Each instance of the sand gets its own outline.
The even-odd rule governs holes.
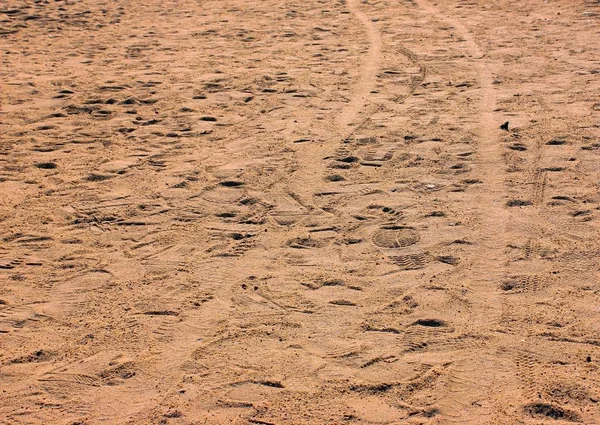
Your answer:
[[[0,424],[519,424],[600,423],[600,5],[597,1],[321,0],[1,1],[0,14]]]

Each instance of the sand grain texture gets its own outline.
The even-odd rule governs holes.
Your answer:
[[[0,12],[0,424],[497,424],[600,423],[600,192],[600,4],[596,1],[494,1],[373,0],[35,1],[4,0]]]

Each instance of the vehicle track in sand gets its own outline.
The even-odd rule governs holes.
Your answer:
[[[477,159],[475,172],[482,183],[474,196],[478,220],[477,227],[480,238],[475,242],[479,247],[470,259],[468,269],[462,271],[461,277],[469,291],[469,304],[463,313],[468,323],[469,330],[475,334],[485,334],[492,331],[492,340],[499,338],[496,332],[502,313],[499,284],[506,276],[507,259],[505,253],[507,243],[506,234],[510,216],[506,208],[505,169],[499,137],[498,120],[495,114],[496,102],[492,74],[488,67],[488,60],[472,34],[459,18],[442,13],[426,0],[416,0],[417,5],[426,13],[436,17],[453,28],[456,34],[463,39],[469,54],[467,61],[477,70],[479,88],[478,93],[478,112],[479,118],[476,144]],[[451,368],[447,391],[439,401],[442,415],[447,423],[474,424],[491,423],[497,411],[494,398],[489,396],[500,375],[507,375],[506,364],[510,365],[494,345],[489,349],[485,346],[479,349],[468,348],[460,352]]]

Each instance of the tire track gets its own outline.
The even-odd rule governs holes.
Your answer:
[[[349,103],[343,110],[338,118],[338,125],[343,129],[351,125],[357,119],[359,115],[366,107],[371,92],[374,88],[380,67],[382,55],[381,51],[382,47],[382,43],[380,34],[377,28],[365,13],[360,10],[357,0],[348,0],[347,5],[349,10],[363,26],[368,38],[369,44],[368,52],[361,66],[361,78],[358,82],[355,88],[356,91]],[[381,108],[377,104],[358,125],[355,125],[350,134],[343,139],[345,139],[358,130],[371,115]]]
[[[542,207],[544,200],[544,196],[548,178],[548,174],[546,170],[540,167],[545,156],[544,147],[544,143],[549,139],[551,134],[544,129],[551,128],[551,121],[545,117],[539,124],[539,128],[543,130],[537,138],[535,148],[535,158],[532,167],[534,175],[534,187],[532,199],[533,204],[538,208]],[[549,109],[546,103],[541,96],[537,95],[537,100],[544,114],[549,114]]]
[[[464,40],[473,61],[473,66],[477,71],[481,86],[481,98],[479,104],[481,112],[479,124],[477,151],[479,158],[478,174],[483,183],[477,195],[479,208],[480,224],[484,236],[480,244],[482,248],[474,261],[471,277],[479,289],[487,295],[474,309],[486,314],[479,317],[488,317],[488,321],[482,326],[487,326],[492,322],[496,323],[500,312],[499,292],[495,291],[493,300],[489,298],[492,294],[490,288],[495,285],[505,274],[505,256],[504,252],[505,242],[504,231],[509,220],[509,214],[504,207],[505,183],[504,173],[499,173],[497,169],[502,169],[502,150],[498,142],[497,127],[497,121],[494,116],[496,99],[493,87],[493,77],[483,60],[483,54],[468,29],[459,21],[451,17],[441,17],[445,22],[454,27]],[[423,0],[418,0],[418,5],[428,13],[439,15],[438,11]],[[491,308],[494,314],[490,317]]]
[[[379,103],[368,108],[369,100],[374,89],[381,66],[382,54],[382,42],[380,33],[376,26],[366,14],[358,6],[358,0],[348,0],[346,4],[348,10],[356,19],[364,29],[368,42],[367,52],[360,66],[360,77],[355,83],[352,96],[334,120],[336,141],[346,141],[369,121],[370,117],[383,107]],[[323,185],[323,178],[326,168],[322,158],[331,156],[333,149],[340,148],[337,143],[330,142],[317,146],[312,146],[308,144],[304,147],[298,149],[298,167],[290,186],[290,190],[297,193],[305,193],[306,189],[310,189],[310,193],[306,193],[307,198],[312,196],[316,189]]]
[[[496,327],[501,320],[502,306],[498,284],[506,274],[505,242],[505,231],[510,218],[504,205],[505,183],[502,162],[502,152],[498,142],[498,126],[494,114],[496,98],[493,88],[493,77],[487,66],[485,56],[472,34],[457,18],[443,15],[425,0],[416,0],[417,5],[426,13],[438,18],[454,28],[464,42],[481,87],[479,105],[480,115],[477,134],[478,172],[482,184],[476,194],[479,220],[478,227],[483,236],[479,241],[480,249],[471,260],[471,266],[464,277],[470,287],[469,308],[464,311],[472,332],[488,333]],[[453,370],[448,382],[448,390],[439,402],[441,415],[447,423],[476,424],[489,423],[497,411],[494,401],[497,397],[493,394],[494,384],[504,374],[505,362],[498,358],[495,353],[482,350],[475,355],[467,353],[458,367]],[[460,394],[461,404],[458,410],[451,394]]]

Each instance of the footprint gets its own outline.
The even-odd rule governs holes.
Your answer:
[[[577,413],[552,404],[540,402],[536,402],[525,405],[523,408],[525,414],[532,417],[542,419],[551,419],[572,422],[581,422],[581,418]]]
[[[372,149],[367,152],[363,157],[363,161],[360,162],[361,165],[366,166],[374,166],[378,167],[382,166],[384,162],[390,161],[393,157],[394,153],[397,148],[391,147],[393,148],[385,147],[387,148]]]
[[[510,292],[510,293],[517,292],[538,292],[542,287],[541,277],[534,275],[519,275],[517,276],[512,276],[502,283],[500,287],[503,291]]]
[[[415,253],[411,254],[397,256],[388,257],[403,270],[413,270],[420,269],[424,268],[429,261],[429,255],[426,253]]]
[[[210,188],[203,192],[200,196],[205,200],[212,203],[225,204],[231,204],[236,203],[242,200],[245,195],[245,191],[238,188],[238,186],[233,185],[229,185],[225,182],[223,182],[227,184],[221,184],[215,187]]]
[[[286,245],[292,248],[301,249],[321,248],[327,245],[326,241],[322,239],[318,239],[307,237],[297,237],[289,240]]]
[[[43,382],[45,381],[49,382],[54,381],[72,383],[84,385],[89,386],[94,386],[99,387],[105,385],[102,379],[98,377],[83,374],[63,373],[47,373],[38,380]]]
[[[372,239],[374,244],[383,248],[400,248],[410,246],[415,244],[421,239],[417,231],[410,227],[402,226],[385,226],[374,232]]]

